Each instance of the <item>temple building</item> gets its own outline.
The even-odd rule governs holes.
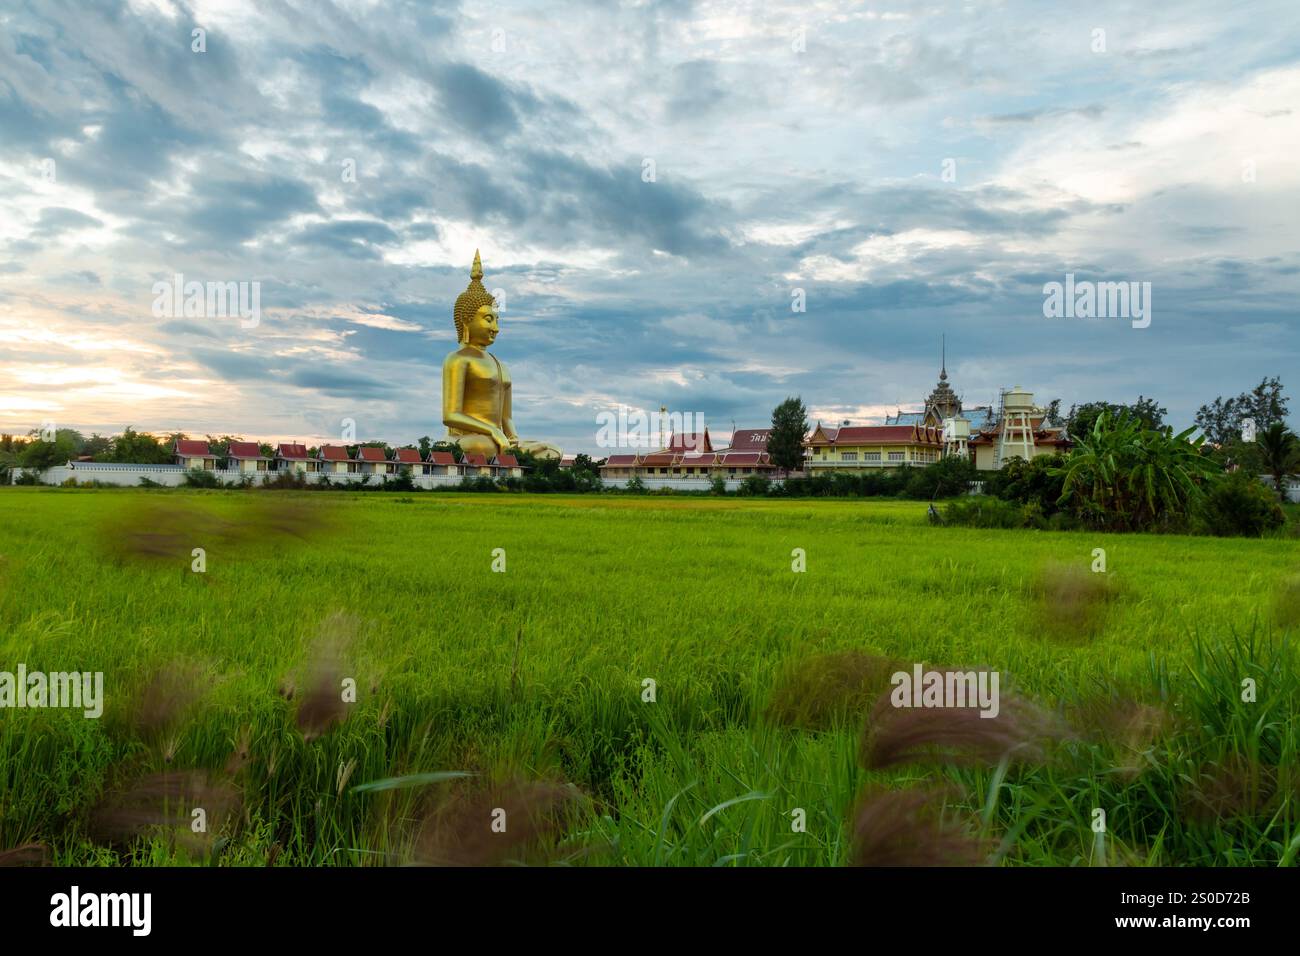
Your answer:
[[[706,427],[703,433],[673,434],[663,447],[643,453],[620,454],[610,455],[599,469],[603,478],[625,480],[635,477],[648,478],[742,478],[753,475],[774,476],[777,471],[765,449],[770,429],[745,429],[734,432],[730,447],[715,449]]]
[[[857,473],[903,467],[925,467],[949,456],[967,458],[980,470],[997,470],[1014,456],[1028,460],[1046,454],[1068,452],[1072,444],[1063,426],[1049,424],[1047,411],[1034,404],[1034,395],[1019,388],[1001,390],[996,404],[967,406],[948,380],[945,342],[942,346],[939,379],[918,410],[898,410],[881,425],[852,425],[826,426],[818,422],[806,439],[803,473],[815,476],[844,472]],[[715,450],[706,427],[702,433],[672,434],[663,446],[649,451],[610,455],[599,469],[606,480],[704,478],[743,478],[750,475],[782,476],[767,453],[768,428],[735,430],[729,447]]]
[[[978,429],[993,424],[995,409],[991,406],[974,406],[964,409],[962,400],[949,385],[946,369],[946,341],[941,351],[941,370],[937,384],[925,400],[921,411],[909,411],[897,410],[893,416],[886,416],[885,425],[908,425],[913,424],[938,427],[942,429],[945,421],[958,417],[970,423],[970,433],[975,433]]]
[[[807,442],[806,468],[814,476],[846,471],[853,472],[909,466],[924,466],[938,461],[943,452],[942,429],[935,426],[917,423],[899,425],[826,427],[818,423]]]
[[[998,470],[1013,456],[1028,460],[1041,455],[1068,452],[1073,445],[1063,425],[1048,424],[1047,410],[1034,405],[1032,394],[1017,388],[1001,391],[997,404],[966,407],[947,381],[946,342],[941,355],[941,370],[937,384],[925,400],[921,411],[899,411],[886,418],[885,427],[912,426],[938,429],[941,454],[969,456],[978,470]],[[904,453],[895,463],[925,462],[925,457],[908,458],[908,450],[895,448],[893,454]],[[837,444],[823,442],[824,453],[829,457]],[[846,449],[850,452],[864,452],[865,448]]]

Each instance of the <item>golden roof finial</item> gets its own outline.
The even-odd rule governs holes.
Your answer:
[[[477,310],[483,306],[495,304],[492,295],[486,290],[481,281],[483,274],[479,252],[476,249],[471,272],[471,281],[464,292],[456,299],[453,310],[458,340],[462,337],[469,322]]]

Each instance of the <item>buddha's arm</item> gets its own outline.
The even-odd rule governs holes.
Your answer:
[[[501,445],[500,432],[490,424],[464,412],[464,392],[467,363],[453,353],[444,361],[443,372],[443,424],[451,428],[455,428],[465,432],[488,435]]]
[[[512,388],[508,377],[503,384],[503,404],[502,408],[503,418],[503,430],[507,438],[513,443],[517,444],[519,440],[513,424],[512,413]]]

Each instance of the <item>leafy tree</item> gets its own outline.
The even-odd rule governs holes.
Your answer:
[[[1274,486],[1281,500],[1286,501],[1285,477],[1290,474],[1300,470],[1300,439],[1281,422],[1275,422],[1258,435],[1256,442],[1264,469],[1274,479]]]
[[[908,498],[930,500],[965,494],[968,490],[970,481],[976,480],[977,475],[974,465],[967,457],[951,455],[914,472],[903,491]]]
[[[9,485],[12,481],[12,473],[18,466],[19,457],[16,453],[10,450],[0,447],[0,485]]]
[[[1090,433],[1076,437],[1076,446],[1062,467],[1050,471],[1063,477],[1062,490],[1057,505],[1070,504],[1077,515],[1095,526],[1120,530],[1141,530],[1187,518],[1190,507],[1202,498],[1205,483],[1222,474],[1214,460],[1200,453],[1204,437],[1188,440],[1195,427],[1174,435],[1171,427],[1159,429],[1145,428],[1139,418],[1131,414],[1112,418],[1108,412],[1102,412]]]
[[[1195,422],[1210,443],[1221,446],[1229,444],[1240,437],[1245,419],[1253,420],[1257,433],[1286,420],[1289,401],[1283,393],[1284,387],[1278,377],[1265,378],[1252,391],[1228,398],[1218,397],[1211,403],[1201,406],[1196,413]]]
[[[128,424],[122,434],[112,439],[111,448],[107,456],[103,460],[110,462],[144,464],[163,464],[171,461],[171,442],[165,445],[152,435],[135,431]]]
[[[1214,535],[1257,537],[1282,525],[1285,520],[1284,512],[1269,490],[1252,475],[1240,471],[1226,477],[1211,490],[1201,508],[1201,518],[1205,530]]]
[[[80,450],[80,455],[88,455],[97,460],[106,460],[101,457],[109,454],[112,444],[111,438],[97,433],[92,433],[91,437],[85,440]]]
[[[1167,410],[1157,404],[1154,400],[1139,396],[1138,401],[1130,405],[1118,404],[1101,401],[1072,406],[1066,420],[1067,431],[1073,437],[1088,435],[1103,412],[1107,412],[1114,421],[1122,415],[1127,414],[1138,419],[1146,428],[1155,429],[1162,427]]]
[[[430,436],[421,436],[418,442],[418,447],[421,457],[427,459],[432,447]]]
[[[1029,461],[1017,457],[1013,458],[1002,468],[985,480],[984,493],[1005,500],[1027,505],[1034,504],[1048,517],[1058,510],[1057,502],[1063,491],[1062,470],[1067,462],[1066,456],[1056,455],[1039,455]]]
[[[77,440],[81,436],[73,430],[58,429],[55,433],[55,441],[36,440],[27,445],[19,455],[19,462],[22,467],[41,470],[65,464],[77,455]]]
[[[1058,427],[1065,424],[1065,419],[1063,419],[1060,412],[1061,402],[1061,398],[1056,398],[1050,402],[1045,411],[1044,424],[1053,427]]]
[[[767,442],[767,450],[774,465],[785,472],[796,471],[802,469],[804,458],[804,441],[809,429],[806,409],[800,397],[789,397],[775,408],[772,414],[772,425]]]

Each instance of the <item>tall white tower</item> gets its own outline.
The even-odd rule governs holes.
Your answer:
[[[968,456],[968,443],[970,436],[970,422],[964,418],[955,416],[943,420],[943,434],[944,456]]]
[[[1034,412],[1033,395],[1017,385],[1013,389],[1001,391],[997,454],[994,464],[996,469],[1002,467],[1009,458],[1020,457],[1026,461],[1032,460],[1035,448],[1032,417]]]

